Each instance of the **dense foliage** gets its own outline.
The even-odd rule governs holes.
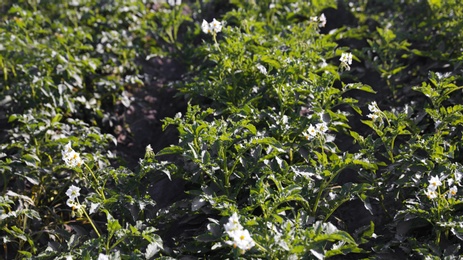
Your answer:
[[[463,7],[457,0],[369,0],[351,1],[255,0],[166,1],[148,0],[83,0],[63,1],[6,0],[0,3],[0,217],[1,257],[7,259],[175,259],[185,257],[201,258],[290,259],[374,259],[383,258],[454,259],[463,254],[463,167],[461,150],[463,117],[462,81]],[[151,86],[175,90],[187,106],[186,112],[177,104],[176,116],[162,118],[163,130],[177,129],[177,138],[155,152],[147,142],[145,154],[136,167],[126,165],[118,147],[118,111],[131,111],[134,91]],[[177,78],[169,80],[153,77],[153,60],[175,61]],[[181,183],[180,196],[173,198],[168,193],[172,183]],[[169,66],[158,61],[154,66]]]

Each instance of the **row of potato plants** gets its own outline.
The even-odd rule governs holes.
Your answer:
[[[366,1],[338,3],[338,7],[352,16],[343,27],[330,27],[331,20],[344,16],[328,7],[335,7],[335,3],[267,1],[252,3],[232,0],[236,7],[221,17],[225,25],[219,33],[214,19],[209,26],[204,21],[205,44],[199,58],[203,66],[196,67],[185,78],[192,83],[179,86],[180,90],[194,100],[202,100],[210,105],[190,108],[186,114],[165,121],[167,125],[178,125],[180,144],[165,149],[159,153],[182,155],[182,165],[175,164],[177,174],[194,184],[188,192],[194,196],[191,211],[208,217],[207,233],[197,236],[205,251],[212,250],[222,255],[230,251],[229,244],[235,240],[235,233],[230,233],[227,220],[240,216],[245,242],[239,252],[250,258],[321,258],[350,253],[361,253],[358,257],[400,257],[452,258],[462,253],[461,179],[462,169],[460,149],[462,112],[460,78],[461,50],[455,50],[456,42],[461,42],[461,7],[453,1],[407,1],[406,5],[397,1]],[[355,201],[362,201],[371,222],[352,230],[352,220],[336,211]],[[350,212],[357,218],[363,213]],[[232,241],[223,243],[224,236]],[[354,172],[354,177],[345,176]]]
[[[368,226],[354,235],[340,229],[329,220],[340,205],[369,189],[369,184],[347,183],[337,186],[336,179],[345,169],[375,168],[375,164],[362,161],[353,154],[341,152],[336,143],[336,132],[344,132],[348,127],[347,112],[339,109],[349,107],[360,112],[355,100],[343,96],[351,90],[374,92],[370,87],[359,83],[345,85],[341,80],[342,74],[350,69],[352,58],[348,49],[338,48],[332,35],[320,33],[327,21],[323,9],[336,6],[334,1],[322,4],[298,2],[258,2],[234,1],[235,8],[221,16],[222,28],[218,28],[212,18],[203,22],[204,44],[198,48],[197,58],[202,66],[197,67],[186,75],[187,84],[177,87],[193,100],[202,100],[199,105],[191,104],[186,114],[165,120],[166,126],[174,125],[178,127],[180,138],[178,145],[165,148],[157,155],[174,154],[181,156],[182,164],[174,163],[174,175],[180,175],[191,184],[187,192],[193,196],[190,214],[203,215],[208,223],[204,230],[199,230],[194,241],[181,240],[195,250],[190,253],[233,257],[281,259],[307,257],[323,258],[353,252],[365,252],[358,246],[373,234],[373,226]],[[229,227],[230,219],[239,219],[238,233]],[[209,101],[210,105],[201,105]]]
[[[355,32],[367,42],[359,53],[363,58],[367,67],[372,68],[380,77],[383,89],[375,88],[381,93],[385,93],[387,98],[376,99],[384,111],[379,115],[380,123],[375,125],[369,125],[376,137],[375,153],[382,151],[381,159],[387,166],[371,179],[381,185],[381,192],[376,191],[376,199],[390,202],[391,207],[384,211],[390,217],[385,223],[390,233],[383,241],[374,247],[377,252],[401,253],[405,257],[418,257],[432,259],[452,259],[462,254],[461,244],[463,223],[461,213],[461,174],[462,170],[461,139],[462,94],[461,89],[461,49],[455,48],[456,42],[461,42],[462,8],[454,1],[405,1],[405,5],[399,5],[397,0],[382,3],[375,1],[363,1],[347,4],[359,23],[349,28],[350,33]]]
[[[451,258],[462,253],[461,186],[462,169],[460,152],[462,112],[460,78],[461,52],[454,49],[461,41],[461,7],[451,1],[407,1],[405,6],[396,1],[295,1],[199,1],[195,3],[132,1],[56,1],[45,2],[23,1],[8,6],[0,28],[1,103],[10,121],[10,128],[2,141],[0,168],[2,172],[1,223],[4,257],[116,259],[195,256],[201,258],[212,258],[321,259],[349,254],[365,258],[401,254],[405,257]],[[124,87],[141,85],[149,81],[135,59],[173,55],[189,66],[182,81],[172,83],[190,102],[187,112],[164,120],[166,127],[175,125],[179,133],[179,142],[155,154],[148,146],[137,170],[111,167],[114,155],[107,152],[113,137],[101,130],[111,126],[111,109],[118,100],[128,103]],[[165,178],[185,180],[187,198],[160,209],[149,194],[153,184]],[[371,221],[355,226],[345,213],[354,202],[361,202]],[[169,234],[169,230],[181,227],[190,230],[179,235]],[[339,25],[337,14],[352,21]],[[175,155],[172,161],[163,160],[165,155]],[[413,28],[422,33],[416,34],[406,28]]]
[[[148,184],[158,177],[144,168],[134,172],[124,167],[114,168],[118,162],[112,147],[117,143],[110,130],[116,122],[114,111],[119,102],[128,107],[131,101],[124,89],[139,87],[151,79],[139,64],[139,59],[149,59],[149,55],[169,56],[168,43],[175,35],[171,33],[175,25],[163,26],[173,22],[181,22],[189,17],[172,15],[180,13],[180,7],[157,2],[136,0],[124,1],[77,0],[73,1],[20,1],[2,1],[0,24],[0,94],[2,117],[6,130],[0,147],[1,195],[0,200],[1,258],[8,259],[34,258],[45,259],[63,259],[124,258],[151,258],[159,252],[163,244],[156,232],[156,225],[151,218],[145,216],[145,211],[153,210],[155,203],[148,194]]]

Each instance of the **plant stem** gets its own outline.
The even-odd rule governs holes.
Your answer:
[[[216,34],[214,31],[213,36],[213,40],[215,44],[214,44],[218,49],[221,54],[222,52],[216,38]]]
[[[89,171],[93,177],[96,183],[97,189],[96,189],[98,193],[103,199],[104,200],[106,200],[104,193],[101,189],[99,185],[99,182],[94,173],[89,166],[85,163],[84,164],[85,166]]]
[[[101,238],[101,236],[98,230],[94,224],[92,220],[87,213],[85,209],[83,209],[83,212],[86,217],[89,221],[95,231],[99,238],[100,236]]]
[[[266,252],[267,252],[267,249],[262,246],[258,243],[254,241],[256,247],[257,246],[261,251]]]

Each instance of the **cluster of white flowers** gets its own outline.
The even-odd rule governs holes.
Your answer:
[[[350,66],[352,63],[352,53],[342,53],[341,57],[340,58],[341,63],[341,67],[347,69],[345,70],[350,70]]]
[[[243,228],[243,227],[239,222],[239,217],[237,213],[233,213],[233,214],[229,219],[228,224],[227,222],[224,226],[225,230],[230,238],[231,238],[231,241],[226,241],[227,244],[231,245],[236,248],[238,248],[245,251],[251,249],[256,244],[250,235],[249,231]]]
[[[80,156],[79,153],[75,152],[72,148],[71,142],[70,142],[66,145],[65,145],[64,149],[62,152],[62,157],[65,162],[67,166],[72,167],[78,167],[82,166],[83,162],[83,161]]]
[[[71,185],[66,192],[66,194],[68,197],[68,199],[66,203],[68,206],[74,209],[79,209],[81,206],[79,202],[78,203],[78,198],[80,195],[80,188],[73,185]]]
[[[213,22],[209,23],[205,20],[203,20],[201,27],[202,31],[206,34],[216,34],[222,30],[222,22],[217,21],[214,17]]]
[[[425,190],[425,194],[429,199],[433,199],[437,198],[439,193],[438,188],[443,184],[441,180],[438,176],[432,176],[430,180],[429,179],[429,184],[426,191]],[[451,198],[457,195],[458,189],[456,185],[452,185],[447,192],[447,198]],[[448,182],[449,186],[453,184],[453,179],[450,179],[446,182]]]
[[[182,1],[180,0],[167,0],[168,4],[171,6],[177,6],[181,5]]]
[[[314,138],[318,135],[322,135],[326,133],[328,129],[328,127],[327,123],[323,122],[324,123],[319,123],[315,124],[315,126],[311,124],[306,131],[303,132],[304,137],[308,140],[310,140]]]
[[[327,21],[325,15],[323,14],[321,14],[320,17],[315,16],[310,18],[311,21],[317,23],[318,21],[318,26],[321,27],[325,27]]]
[[[376,121],[379,117],[381,113],[381,111],[378,106],[376,102],[377,101],[374,101],[368,105],[368,108],[370,112],[371,113],[366,116],[368,117],[374,121]]]

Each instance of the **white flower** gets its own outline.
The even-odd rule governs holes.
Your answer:
[[[341,56],[340,61],[349,65],[353,64],[352,63],[352,53],[343,53]]]
[[[309,126],[309,127],[303,134],[307,140],[309,140],[313,138],[317,135],[318,132],[316,128],[312,125]]]
[[[214,18],[212,22],[209,25],[213,32],[216,33],[221,32],[222,28],[222,23],[218,21]]]
[[[107,255],[100,253],[98,257],[98,260],[109,260],[109,257]]]
[[[437,187],[441,186],[442,184],[441,180],[436,176],[434,176],[430,178],[428,189],[434,191],[438,188]]]
[[[449,189],[448,194],[448,198],[453,197],[457,194],[458,190],[459,189],[455,186],[453,186]]]
[[[155,154],[150,144],[146,146],[145,151],[145,158],[154,158],[155,156]]]
[[[324,123],[319,123],[315,125],[317,126],[315,126],[317,131],[320,133],[325,133],[328,129],[328,128],[327,124],[323,122]]]
[[[62,152],[62,154],[71,152],[73,151],[71,142],[68,142],[68,144],[66,144]]]
[[[207,34],[211,33],[211,29],[208,22],[205,20],[203,20],[201,27],[201,28],[203,32],[203,33]]]
[[[322,14],[321,15],[319,18],[319,25],[317,26],[321,27],[325,27],[327,21],[325,16],[326,15]]]
[[[69,198],[74,200],[75,199],[80,196],[80,188],[73,185],[71,185],[66,192],[66,194]]]
[[[79,154],[80,153],[74,152],[76,151],[71,151],[70,153],[63,155],[63,159],[68,167],[80,167],[83,163],[83,162]]]
[[[425,193],[429,199],[433,199],[437,198],[437,194],[435,190],[427,189],[427,191]]]
[[[74,210],[77,210],[81,208],[81,205],[75,200],[77,199],[68,198],[68,200],[66,202],[67,206],[68,206]]]
[[[239,222],[239,218],[236,212],[235,213],[234,212],[230,218],[229,217],[228,223],[224,225],[224,227],[227,233],[230,233],[231,231],[243,229],[243,228]]]
[[[79,154],[72,149],[71,142],[69,142],[64,148],[62,152],[62,158],[65,162],[66,165],[70,167],[80,167],[83,163],[83,162]]]
[[[146,151],[146,153],[150,153],[154,151],[153,150],[150,144],[148,144],[145,149]]]
[[[255,244],[253,240],[250,235],[249,231],[244,229],[240,223],[239,222],[239,217],[237,213],[235,211],[229,219],[227,224],[224,225],[225,230],[230,238],[231,238],[231,241],[226,241],[226,243],[235,247],[236,248],[237,247],[242,250],[248,250],[254,246]]]
[[[203,20],[201,27],[202,31],[206,34],[216,34],[219,32],[221,32],[223,25],[221,24],[223,23],[218,21],[214,18],[212,22],[210,23],[209,23],[205,20]]]
[[[267,75],[267,71],[265,67],[262,65],[261,64],[257,64],[256,66],[257,68],[262,74]]]
[[[233,241],[226,241],[227,244],[232,245],[236,248],[236,247],[242,250],[248,250],[254,247],[255,243],[250,234],[248,230],[236,230],[229,232],[229,235],[232,240]]]
[[[379,118],[377,114],[368,114],[367,117],[369,117],[369,118],[373,120],[371,121],[375,121]]]
[[[374,101],[368,105],[368,108],[371,113],[380,113],[381,111],[378,106],[376,102],[377,101]]]
[[[341,67],[345,67],[347,69],[345,70],[350,70],[350,66],[352,63],[352,53],[342,53],[342,54],[340,58],[341,63]]]

